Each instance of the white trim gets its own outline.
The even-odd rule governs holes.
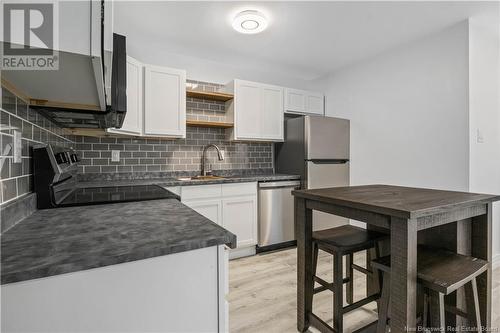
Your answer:
[[[500,267],[500,253],[493,255],[492,262],[492,268],[495,269]]]
[[[243,257],[252,256],[256,254],[256,249],[255,245],[247,247],[232,249],[229,252],[229,258],[230,260],[239,258]]]

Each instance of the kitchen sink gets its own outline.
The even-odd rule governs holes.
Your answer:
[[[180,177],[176,179],[183,181],[200,180],[211,180],[222,179],[226,177],[211,175],[204,176],[200,175],[197,175],[199,176],[185,177]]]

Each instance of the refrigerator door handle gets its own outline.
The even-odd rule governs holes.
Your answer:
[[[316,164],[344,164],[350,161],[348,160],[350,159],[308,159],[310,160],[305,160]]]

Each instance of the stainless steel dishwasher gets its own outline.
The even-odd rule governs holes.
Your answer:
[[[260,182],[258,187],[259,223],[259,233],[257,251],[262,252],[295,245],[296,241],[295,237],[294,222],[294,199],[291,193],[292,190],[300,188],[300,181],[292,181]]]

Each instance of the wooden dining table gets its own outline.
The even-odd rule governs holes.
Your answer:
[[[489,264],[487,271],[477,278],[481,320],[484,326],[489,328],[491,324],[492,244],[492,202],[500,200],[500,196],[494,195],[386,185],[365,185],[303,190],[296,190],[292,192],[295,198],[295,223],[297,244],[297,329],[301,332],[306,331],[310,325],[316,326],[315,316],[312,316],[313,274],[312,260],[313,210],[324,212],[366,223],[367,229],[374,229],[390,233],[390,243],[385,250],[391,254],[390,294],[391,310],[390,326],[392,332],[415,332],[417,328],[417,244],[424,244],[449,250],[487,260]],[[457,293],[447,299],[446,303],[462,304],[466,301],[463,294]],[[367,282],[367,292],[374,288],[372,280]],[[457,325],[455,316],[446,324]]]

